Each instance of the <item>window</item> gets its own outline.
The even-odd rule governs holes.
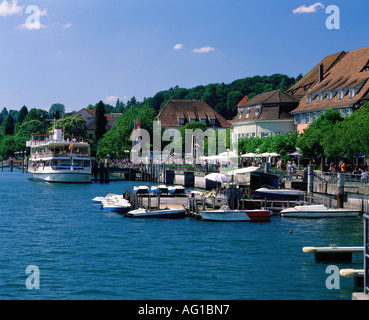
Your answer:
[[[94,134],[93,133],[89,133],[88,136],[88,137],[89,140],[93,140],[94,138]]]
[[[349,99],[352,99],[355,95],[355,89],[349,89]]]
[[[180,125],[184,125],[185,123],[185,119],[184,118],[180,118],[179,121],[179,122]]]
[[[255,116],[258,116],[260,112],[260,107],[258,106],[256,107],[255,108]]]
[[[343,99],[344,94],[343,90],[339,90],[338,95],[338,100],[339,102],[342,98]]]
[[[191,123],[195,123],[196,121],[196,119],[192,118],[190,120]]]
[[[246,113],[246,118],[248,118],[250,114],[250,108],[247,108]]]
[[[201,119],[201,123],[206,124],[207,123],[206,119]]]
[[[210,123],[211,125],[215,125],[215,119],[210,119]]]
[[[309,84],[305,86],[304,89],[306,91],[310,88],[311,84]]]
[[[243,109],[239,109],[239,117],[237,118],[241,119],[243,113]]]

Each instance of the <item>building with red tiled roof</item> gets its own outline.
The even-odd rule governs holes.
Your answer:
[[[289,113],[297,107],[299,103],[299,99],[278,90],[263,93],[256,96],[249,100],[244,98],[238,105],[238,113],[236,117],[232,122],[234,133],[236,139],[242,138],[261,137],[272,135],[284,134],[295,131],[294,123],[294,119]]]
[[[205,102],[201,100],[170,100],[164,107],[158,115],[158,120],[161,121],[161,126],[166,129],[172,128],[178,129],[184,126],[188,123],[201,122],[205,124],[210,128],[219,129],[227,129],[231,127],[230,123],[212,108]]]
[[[291,113],[294,117],[297,132],[302,132],[325,111],[332,108],[339,111],[344,116],[349,115],[365,101],[369,98],[369,47],[364,48],[347,52],[342,51],[334,55],[329,56],[324,59],[294,86],[288,91],[292,94],[302,96],[298,107]]]
[[[94,109],[88,109],[84,108],[79,111],[73,115],[71,116],[74,117],[78,115],[81,115],[84,120],[86,121],[88,138],[89,140],[93,140],[95,137],[95,116],[96,110]],[[115,124],[116,119],[122,114],[119,113],[114,113],[110,114],[104,114],[107,119],[107,121],[106,130],[109,131]]]

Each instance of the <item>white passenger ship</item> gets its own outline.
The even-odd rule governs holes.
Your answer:
[[[55,127],[52,135],[33,135],[31,141],[27,141],[27,145],[30,149],[30,159],[28,172],[33,174],[34,178],[48,182],[71,183],[87,183],[91,182],[91,172],[90,147],[89,143],[76,138],[66,140],[64,136],[61,128]]]

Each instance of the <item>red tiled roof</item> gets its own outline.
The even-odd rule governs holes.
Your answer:
[[[239,112],[235,119],[231,122],[234,123],[247,121],[264,120],[293,119],[289,113],[297,107],[300,101],[295,97],[286,94],[278,90],[269,92],[262,93],[247,101],[238,105]],[[257,107],[259,108],[257,111]]]
[[[294,113],[304,112],[312,110],[322,110],[334,107],[353,105],[365,98],[369,91],[369,71],[363,72],[363,68],[368,64],[369,58],[369,47],[351,51],[350,51],[341,56],[329,69],[330,70],[324,72],[324,77],[321,82],[316,81],[305,91],[304,96],[301,100],[297,109],[292,112]],[[344,90],[344,96],[341,100],[337,97],[340,90]],[[355,96],[350,98],[349,89],[355,89]],[[332,93],[333,97],[329,98],[327,93]],[[308,96],[313,100],[308,104]]]
[[[161,121],[162,127],[182,127],[186,124],[191,122],[191,119],[193,119],[197,122],[201,122],[201,120],[206,120],[207,126],[217,128],[229,128],[230,124],[219,114],[205,102],[201,100],[170,100],[164,107],[157,117]],[[179,124],[179,119],[184,119],[184,124]],[[210,124],[210,120],[215,120],[215,125]]]

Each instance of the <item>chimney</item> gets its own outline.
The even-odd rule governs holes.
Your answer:
[[[323,81],[324,69],[323,63],[322,62],[319,66],[319,83]]]

